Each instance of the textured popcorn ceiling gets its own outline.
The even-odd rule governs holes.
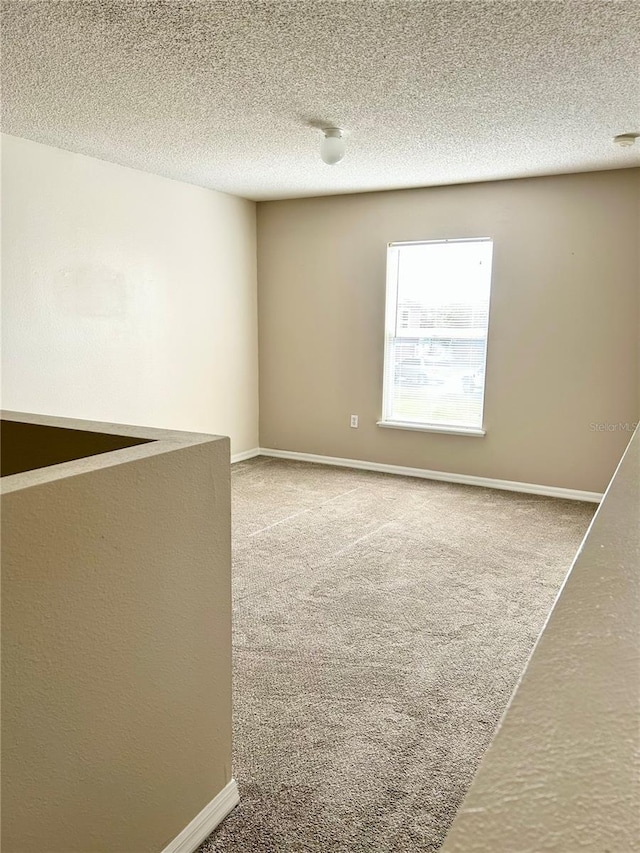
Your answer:
[[[49,2],[16,0],[3,4],[3,131],[41,142],[254,199],[328,194],[640,165],[640,140],[629,150],[612,145],[613,135],[640,130],[640,3],[627,0],[550,2],[341,2],[256,2],[203,0],[199,2]],[[347,156],[338,166],[326,166],[318,156],[320,133],[312,128],[317,123],[348,127]]]

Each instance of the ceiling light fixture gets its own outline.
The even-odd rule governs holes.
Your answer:
[[[640,134],[636,133],[624,133],[616,136],[613,138],[614,143],[622,147],[629,147],[634,145],[636,139]]]
[[[320,149],[320,155],[323,161],[329,165],[334,165],[341,161],[345,153],[345,143],[343,137],[343,129],[336,127],[321,128],[324,136],[321,142]]]

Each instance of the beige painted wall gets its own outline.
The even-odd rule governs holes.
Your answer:
[[[6,853],[160,853],[231,780],[231,589],[229,447],[227,439],[134,429],[133,433],[152,442],[2,479],[2,850]],[[109,425],[100,424],[99,432],[111,432]],[[57,425],[84,428],[80,422]]]
[[[637,770],[640,741],[640,581],[640,432],[636,432],[597,514],[506,713],[446,839],[441,853],[635,853],[640,845],[640,777]]]
[[[2,136],[2,212],[3,404],[4,408],[80,418],[141,424],[230,435],[232,454],[258,446],[258,398],[255,203],[21,139]]]
[[[260,439],[263,447],[327,455],[598,492],[605,489],[631,433],[624,431],[594,431],[590,424],[634,422],[640,409],[638,319],[639,304],[638,225],[639,169],[437,188],[260,203],[258,209],[260,385]],[[375,422],[381,416],[386,244],[391,241],[486,236],[495,241],[485,412],[486,437],[482,438],[381,429]],[[349,414],[360,414],[360,428],[349,428]]]

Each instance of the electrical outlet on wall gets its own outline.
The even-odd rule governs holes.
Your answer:
[[[358,415],[354,414],[353,413],[350,417],[350,427],[354,428],[358,428]]]

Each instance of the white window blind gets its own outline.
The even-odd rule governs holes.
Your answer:
[[[402,243],[388,245],[383,402],[382,425],[412,428],[440,428],[444,430],[478,432],[482,430],[493,242],[488,238]]]

